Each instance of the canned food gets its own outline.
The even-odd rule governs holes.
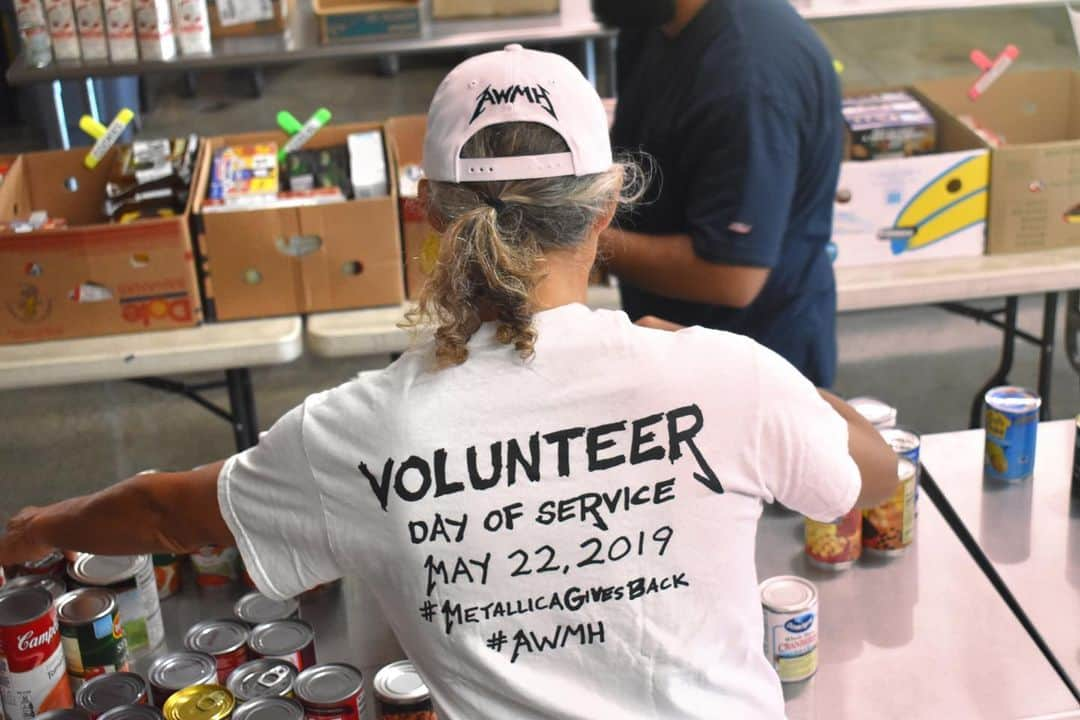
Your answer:
[[[816,674],[818,663],[818,594],[815,586],[807,580],[796,576],[777,576],[761,582],[760,589],[764,619],[764,652],[777,673],[781,682],[798,682],[806,679]]]
[[[100,675],[128,670],[127,647],[115,597],[111,591],[102,588],[90,587],[77,589],[64,595],[56,602],[62,644],[73,691],[78,690],[87,680]]]
[[[63,578],[65,573],[67,561],[63,553],[59,551],[52,551],[47,555],[34,561],[27,562],[18,566],[15,575],[46,575],[59,578]]]
[[[238,551],[232,547],[205,546],[190,556],[196,575],[197,583],[203,587],[218,587],[230,585],[237,580]]]
[[[299,602],[294,598],[281,601],[272,599],[258,592],[254,592],[243,596],[234,604],[234,613],[235,617],[253,627],[260,624],[277,620],[294,619],[299,618]]]
[[[237,707],[233,714],[232,720],[304,720],[305,716],[303,707],[296,701],[288,698],[270,697],[252,699]]]
[[[303,670],[316,664],[315,649],[315,634],[312,626],[301,620],[278,620],[258,625],[252,630],[248,642],[248,647],[254,657],[282,659],[294,665],[297,670]]]
[[[203,652],[187,651],[179,651],[166,654],[156,659],[150,667],[147,675],[154,704],[159,708],[163,708],[169,697],[176,692],[189,686],[215,684],[217,680],[217,664],[213,657]]]
[[[152,705],[141,704],[139,705],[124,705],[113,708],[107,711],[101,715],[99,720],[163,720],[163,716],[160,710],[156,707]]]
[[[806,517],[805,524],[805,551],[811,564],[826,570],[842,571],[850,568],[861,555],[862,547],[862,511],[856,508],[833,522],[819,522]]]
[[[181,580],[180,557],[170,554],[153,554],[152,559],[154,568],[155,580],[159,599],[164,599],[175,594],[180,590]]]
[[[288,661],[274,658],[263,658],[245,663],[232,672],[228,680],[228,689],[233,695],[238,705],[257,698],[270,697],[292,697],[294,683],[298,673],[297,669]]]
[[[374,677],[373,687],[379,711],[383,720],[436,720],[429,690],[411,661],[399,661],[381,668]]]
[[[224,685],[232,671],[244,663],[249,659],[247,644],[249,630],[247,626],[234,620],[223,619],[200,622],[190,628],[185,636],[184,643],[186,648],[193,651],[205,653],[213,657],[216,663],[218,684]]]
[[[0,691],[4,713],[9,720],[29,720],[46,711],[70,707],[73,702],[68,676],[64,671],[64,654],[62,649],[56,612],[51,595],[42,588],[31,587],[14,589],[0,593]]]
[[[902,555],[914,540],[914,497],[917,473],[915,465],[907,458],[898,458],[898,483],[892,496],[878,507],[863,511],[863,523],[862,532],[864,549],[878,555],[889,556]]]
[[[68,577],[78,586],[105,587],[115,593],[129,653],[134,656],[146,654],[161,644],[164,638],[164,631],[152,562],[149,555],[115,556],[81,554],[68,566]]]
[[[898,456],[909,460],[914,464],[916,471],[916,481],[914,498],[917,512],[920,489],[920,481],[921,469],[920,461],[921,439],[918,433],[906,428],[896,427],[882,429],[878,431]]]
[[[1020,387],[1003,386],[989,390],[985,396],[985,422],[986,439],[984,465],[984,475],[987,479],[1002,481],[1021,481],[1032,477],[1034,468],[1039,412],[1043,400],[1036,394]]]
[[[360,720],[366,705],[362,673],[354,667],[343,664],[328,664],[310,667],[300,673],[297,678],[294,687],[295,694],[304,709],[307,720],[326,720],[332,718],[339,720]]]
[[[163,712],[166,720],[229,720],[235,707],[235,701],[231,693],[224,687],[210,684],[188,687],[173,694],[166,703]]]
[[[80,708],[65,708],[46,711],[36,716],[35,720],[90,720],[89,714]]]
[[[23,575],[8,579],[1,591],[5,592],[19,588],[32,587],[38,587],[46,590],[52,596],[54,603],[63,595],[68,591],[64,583],[56,577],[44,575]]]
[[[148,688],[141,676],[130,672],[119,672],[92,678],[83,684],[77,692],[75,698],[76,705],[89,713],[92,720],[96,720],[106,712],[116,707],[148,703]]]
[[[872,397],[857,397],[848,400],[848,404],[876,428],[881,429],[894,427],[897,422],[898,410],[882,400]]]

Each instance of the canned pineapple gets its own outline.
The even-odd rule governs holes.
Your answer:
[[[805,522],[805,551],[811,564],[824,569],[840,571],[850,568],[861,555],[862,545],[862,511],[855,507],[848,513],[832,522],[820,522],[807,518]]]

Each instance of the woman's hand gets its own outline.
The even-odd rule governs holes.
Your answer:
[[[41,509],[34,507],[28,507],[16,514],[7,524],[6,529],[0,537],[0,565],[14,565],[32,561],[43,557],[52,551],[52,547],[42,544],[33,537],[31,530],[31,520]]]

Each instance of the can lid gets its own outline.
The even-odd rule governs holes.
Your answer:
[[[47,711],[36,716],[34,720],[90,720],[89,714],[84,710],[80,708],[61,708]]]
[[[913,451],[919,448],[921,441],[919,436],[912,431],[899,427],[879,428],[879,433],[883,438],[897,454],[901,454]]]
[[[144,555],[120,556],[111,556],[80,553],[70,566],[71,575],[75,580],[88,585],[106,586],[126,580],[134,576],[143,564],[150,558]]]
[[[145,694],[146,686],[140,675],[128,672],[117,672],[95,677],[85,683],[77,692],[75,700],[77,705],[94,715],[99,715],[108,710],[123,705],[138,704]]]
[[[906,458],[898,458],[898,482],[903,483],[913,480],[917,474],[917,468],[915,464]]]
[[[77,589],[66,593],[56,600],[57,611],[60,622],[70,624],[85,624],[111,615],[116,609],[116,601],[113,593],[104,588],[96,587],[86,587]]]
[[[234,604],[234,613],[237,618],[252,625],[258,625],[270,621],[287,619],[291,617],[298,611],[299,605],[298,601],[294,598],[281,601],[275,600],[257,592],[246,594]]]
[[[393,663],[380,669],[375,676],[373,684],[376,695],[379,699],[389,704],[402,705],[409,705],[429,699],[430,695],[428,688],[416,669],[412,662],[406,660]]]
[[[864,396],[848,399],[848,404],[873,425],[878,428],[890,427],[896,425],[898,410],[884,401],[874,397]]]
[[[42,557],[35,560],[26,562],[21,564],[22,567],[31,571],[44,569],[49,567],[64,560],[63,554],[57,549]]]
[[[175,693],[166,701],[163,712],[166,720],[224,720],[230,716],[235,706],[235,699],[229,691],[219,685],[208,684],[188,687]]]
[[[163,720],[162,712],[156,707],[152,705],[142,704],[134,704],[130,705],[124,705],[113,708],[100,715],[99,720]]]
[[[216,655],[233,651],[243,647],[248,640],[249,630],[246,625],[230,619],[220,619],[200,622],[191,627],[185,635],[184,644],[190,650]]]
[[[248,642],[249,647],[257,654],[267,656],[274,656],[285,655],[302,649],[314,640],[315,635],[312,626],[301,620],[278,620],[258,625],[251,632]]]
[[[295,694],[302,701],[317,704],[330,704],[342,702],[362,691],[363,685],[362,673],[354,667],[343,664],[328,664],[314,666],[306,669],[299,674],[294,685]]]
[[[235,710],[232,720],[301,720],[305,717],[303,707],[293,699],[274,697],[265,697],[263,698],[256,698],[246,702]]]
[[[797,576],[786,575],[769,578],[761,583],[760,588],[762,603],[767,609],[776,612],[796,612],[807,609],[817,599],[817,589],[810,581]]]
[[[287,695],[292,689],[297,675],[297,669],[288,661],[272,658],[266,658],[247,662],[237,667],[230,675],[227,682],[228,688],[239,702],[261,697],[270,697]]]
[[[175,651],[162,656],[155,660],[148,671],[148,678],[152,686],[172,690],[179,690],[189,686],[211,682],[216,678],[216,660],[206,653],[191,651]]]
[[[991,408],[1012,413],[1020,413],[1029,412],[1039,409],[1042,404],[1042,398],[1037,394],[1024,388],[1015,386],[1000,386],[987,391],[985,395],[985,403]]]
[[[53,599],[50,593],[41,587],[23,587],[13,589],[9,591],[0,592],[0,627],[7,627],[25,623],[39,618],[52,608]]]

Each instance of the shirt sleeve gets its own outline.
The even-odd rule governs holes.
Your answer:
[[[685,145],[692,154],[685,160],[692,171],[688,173],[686,221],[696,255],[709,262],[771,268],[777,264],[791,211],[799,170],[799,146],[797,125],[772,99],[751,89],[733,96],[704,100],[693,112],[689,126],[691,138]]]
[[[305,407],[301,405],[283,416],[268,432],[263,434],[258,445],[227,460],[218,477],[218,501],[223,518],[233,534],[249,574],[262,593],[280,599],[294,596],[317,585],[337,579],[343,574],[331,547],[322,494],[313,475],[303,443]]]
[[[815,387],[784,359],[770,350],[759,346],[756,358],[758,385],[759,420],[758,435],[758,466],[761,480],[769,495],[789,508],[815,520],[826,522],[837,519],[853,509],[861,488],[861,479],[857,466],[849,454],[847,422],[820,396]]]

